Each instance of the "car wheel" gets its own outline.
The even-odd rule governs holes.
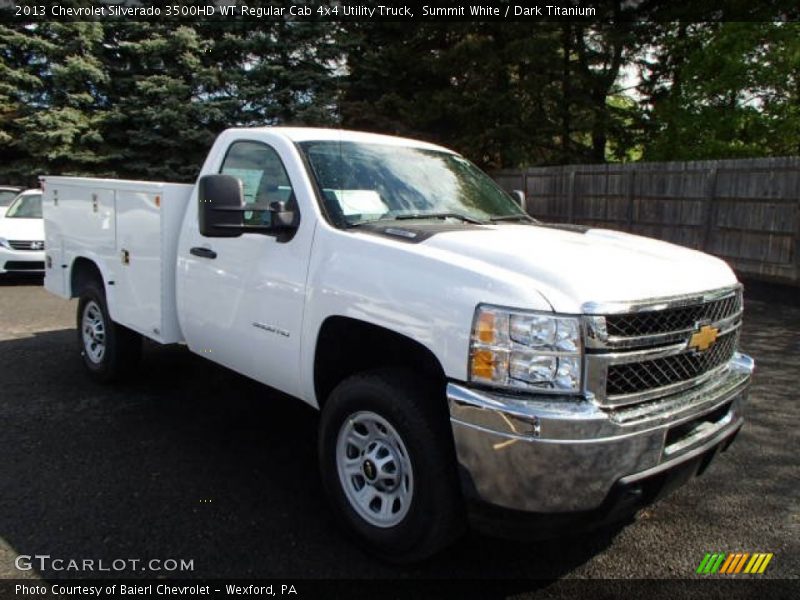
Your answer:
[[[86,369],[92,378],[101,382],[110,382],[116,380],[129,373],[138,363],[141,356],[142,339],[139,334],[112,321],[108,313],[104,292],[96,283],[92,282],[86,286],[80,298],[77,311],[78,346]]]
[[[319,457],[323,484],[338,518],[363,546],[373,553],[392,562],[407,562],[427,558],[454,540],[463,528],[464,519],[456,472],[452,438],[443,398],[437,397],[435,386],[427,385],[409,372],[397,369],[383,369],[349,377],[336,387],[323,408],[319,442]]]

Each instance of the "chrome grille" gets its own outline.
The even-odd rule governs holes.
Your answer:
[[[44,242],[36,240],[9,240],[9,244],[13,249],[18,250],[33,250],[38,251],[44,249]]]
[[[698,322],[713,322],[730,317],[738,313],[742,308],[741,293],[740,289],[733,295],[703,304],[659,310],[606,316],[606,327],[608,335],[618,337],[634,337],[680,331],[694,328]]]
[[[693,387],[707,380],[708,374],[721,369],[736,354],[743,306],[741,285],[689,295],[649,299],[639,302],[588,303],[584,305],[586,334],[585,390],[601,405],[608,407],[628,406],[661,398]],[[689,347],[690,339],[706,324],[717,330],[717,338],[707,350],[701,351]]]
[[[703,353],[690,350],[682,353],[639,362],[610,365],[608,369],[606,393],[610,396],[616,396],[640,393],[694,379],[728,362],[734,354],[738,339],[738,329],[719,337],[714,345]]]

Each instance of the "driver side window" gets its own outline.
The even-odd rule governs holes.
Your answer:
[[[290,208],[296,210],[293,191],[283,163],[275,150],[262,142],[240,141],[231,145],[223,162],[220,173],[234,176],[242,182],[245,205],[253,204],[265,210],[272,202],[281,201],[286,202]],[[270,225],[271,213],[263,211],[246,211],[244,215],[244,223],[250,225]]]

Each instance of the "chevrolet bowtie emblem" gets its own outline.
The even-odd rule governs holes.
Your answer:
[[[704,325],[693,333],[688,343],[688,347],[702,352],[713,346],[719,334],[719,329],[713,327],[709,325]]]

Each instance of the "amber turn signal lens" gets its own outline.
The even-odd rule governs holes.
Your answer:
[[[480,342],[490,344],[495,342],[496,332],[495,315],[490,312],[481,312],[478,317],[476,328],[477,337]]]
[[[473,377],[478,377],[483,379],[492,380],[494,375],[495,363],[495,357],[494,352],[487,350],[475,350],[472,355],[472,359],[471,372]]]

